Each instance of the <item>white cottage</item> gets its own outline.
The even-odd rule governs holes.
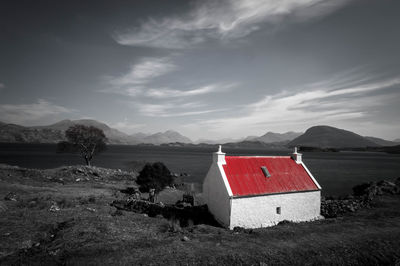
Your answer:
[[[320,219],[321,187],[302,161],[302,157],[296,147],[292,156],[225,156],[219,145],[219,151],[213,154],[213,162],[203,183],[203,196],[210,211],[214,216],[216,220],[226,227],[232,229],[237,226],[248,228],[255,228],[271,226],[285,220],[297,222]]]

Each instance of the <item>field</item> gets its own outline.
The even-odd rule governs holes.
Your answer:
[[[182,265],[305,265],[400,265],[400,197],[396,195],[383,195],[374,199],[370,207],[347,213],[337,217],[314,222],[297,224],[287,223],[273,227],[254,230],[240,230],[232,231],[217,227],[202,224],[185,227],[181,227],[159,216],[153,218],[143,214],[119,210],[109,205],[113,201],[127,197],[120,190],[133,185],[136,173],[99,168],[73,167],[62,167],[57,169],[43,170],[27,169],[0,165],[0,265]],[[182,192],[173,189],[169,189],[157,198],[165,203],[172,203],[182,196]]]

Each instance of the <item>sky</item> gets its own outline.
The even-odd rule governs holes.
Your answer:
[[[0,121],[30,126],[50,124],[63,119],[96,119],[129,134],[140,132],[151,133],[172,129],[194,140],[199,139],[239,138],[271,132],[303,131],[314,125],[328,125],[352,131],[362,135],[379,137],[391,140],[400,137],[400,1],[395,0],[260,0],[220,1],[216,0],[54,1],[2,0],[0,4]]]

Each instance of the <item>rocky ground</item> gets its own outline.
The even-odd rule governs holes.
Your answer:
[[[286,222],[274,227],[251,230],[237,229],[232,231],[205,223],[195,223],[179,224],[174,218],[164,214],[149,215],[144,207],[131,206],[130,210],[119,209],[116,204],[130,201],[128,194],[120,192],[135,186],[136,173],[93,167],[76,166],[45,170],[29,169],[0,165],[0,265],[7,265],[210,265],[326,265],[398,265],[400,261],[400,210],[399,183],[384,182],[365,184],[355,190],[355,195],[341,199],[327,198],[322,201],[322,212],[327,218],[319,221],[297,224]],[[168,188],[159,195],[158,200],[163,202],[161,206],[169,206],[182,196],[183,192]]]
[[[2,181],[9,181],[13,183],[17,182],[22,183],[27,182],[31,183],[40,182],[68,184],[82,182],[100,182],[105,181],[109,182],[116,181],[134,181],[138,173],[133,171],[131,172],[123,171],[119,169],[110,169],[97,167],[81,166],[68,166],[52,169],[30,169],[0,164],[0,177]]]
[[[349,212],[354,212],[363,208],[371,208],[374,200],[377,197],[385,195],[400,195],[400,177],[395,182],[385,181],[365,183],[354,187],[353,189],[354,193],[345,197],[339,198],[335,198],[331,197],[327,198],[322,198],[321,203],[321,214],[326,218],[334,218],[342,215]]]

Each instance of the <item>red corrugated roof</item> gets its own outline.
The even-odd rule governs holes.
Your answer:
[[[226,163],[223,167],[233,194],[233,196],[242,196],[266,194],[280,193],[300,191],[318,190],[317,186],[302,165],[297,163],[288,156],[266,157],[232,156],[225,156]],[[263,173],[261,166],[266,166],[271,176],[267,178]]]

